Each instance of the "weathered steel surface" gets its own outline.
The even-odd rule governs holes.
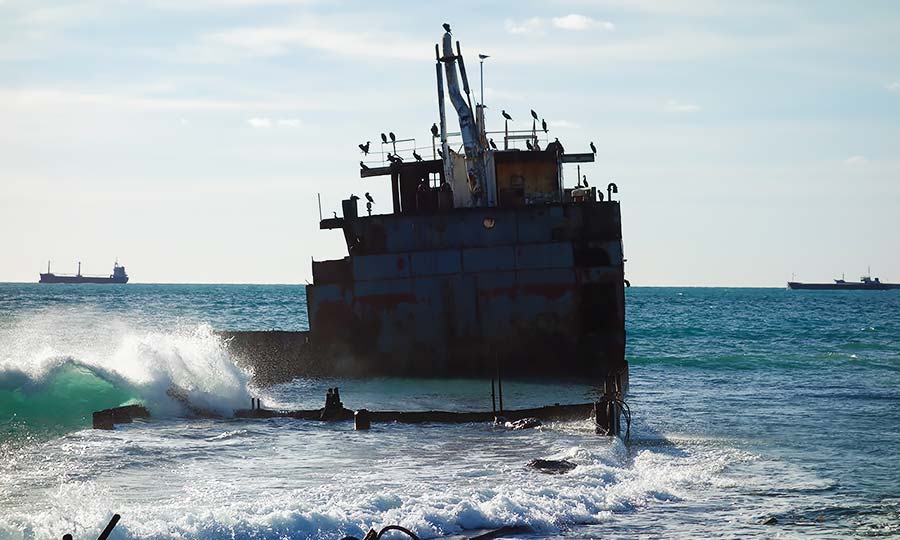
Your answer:
[[[315,284],[307,287],[311,333],[317,353],[344,366],[355,366],[365,373],[438,376],[489,376],[501,362],[508,376],[544,376],[601,377],[624,369],[624,282],[619,206],[616,201],[503,208],[458,209],[450,214],[373,216],[347,220],[344,234],[352,239],[350,259],[314,264]]]

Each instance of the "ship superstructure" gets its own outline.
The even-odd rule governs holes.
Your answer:
[[[609,378],[622,389],[626,385],[624,263],[619,202],[611,199],[619,188],[610,182],[606,195],[583,183],[579,169],[577,188],[563,185],[563,164],[594,162],[594,152],[568,153],[535,118],[530,131],[487,131],[483,104],[472,107],[467,75],[458,41],[455,51],[448,31],[436,51],[439,122],[433,128],[433,159],[425,160],[416,152],[402,156],[392,132],[385,164],[361,163],[361,179],[388,178],[392,194],[392,212],[372,215],[370,202],[364,214],[355,195],[342,202],[342,216],[320,220],[320,229],[341,229],[349,254],[342,259],[313,262],[313,283],[307,286],[309,341],[316,355],[345,372],[418,376],[488,376],[500,369],[506,376],[541,376]],[[445,91],[458,117],[460,132],[450,133],[445,106]]]

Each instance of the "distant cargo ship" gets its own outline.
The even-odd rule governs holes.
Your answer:
[[[116,260],[112,274],[107,276],[87,275],[82,275],[81,270],[81,262],[78,263],[78,271],[76,275],[66,274],[55,274],[50,272],[50,263],[48,260],[48,266],[47,273],[41,273],[39,283],[96,283],[100,284],[113,283],[118,283],[122,284],[127,283],[129,279],[124,266],[120,266]]]
[[[806,283],[791,281],[787,283],[789,289],[814,290],[877,290],[900,289],[900,284],[884,283],[877,277],[873,278],[869,275],[860,278],[860,282],[846,282],[843,278],[839,279],[834,279],[832,283]]]

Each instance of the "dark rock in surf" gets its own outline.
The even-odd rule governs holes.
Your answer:
[[[135,404],[92,412],[92,427],[95,429],[103,429],[110,430],[114,429],[115,424],[132,423],[134,418],[149,418],[151,413],[142,405]]]
[[[554,460],[536,459],[531,461],[527,465],[528,467],[547,474],[564,474],[576,468],[577,465],[566,460]]]

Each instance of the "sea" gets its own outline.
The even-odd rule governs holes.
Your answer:
[[[627,352],[631,382],[627,399],[633,419],[629,441],[596,435],[588,418],[516,431],[485,423],[405,425],[376,423],[370,431],[355,432],[351,423],[321,423],[289,419],[236,419],[231,412],[258,396],[266,408],[313,408],[322,406],[327,388],[338,387],[347,408],[410,410],[490,410],[490,381],[382,378],[363,380],[303,379],[260,388],[235,364],[216,330],[307,329],[304,286],[234,285],[68,285],[0,284],[0,539],[95,539],[114,513],[122,515],[110,539],[339,539],[395,524],[408,528],[422,539],[470,537],[490,529],[514,525],[502,537],[563,539],[828,538],[900,538],[900,291],[793,291],[777,288],[631,288],[627,290]],[[504,382],[506,408],[592,401],[600,390],[590,383]],[[104,431],[90,429],[91,411],[139,401],[151,409],[152,418]],[[165,392],[174,385],[184,389],[193,403],[222,413],[223,419],[194,419]],[[537,458],[567,460],[578,466],[567,474],[549,475],[525,466]]]

